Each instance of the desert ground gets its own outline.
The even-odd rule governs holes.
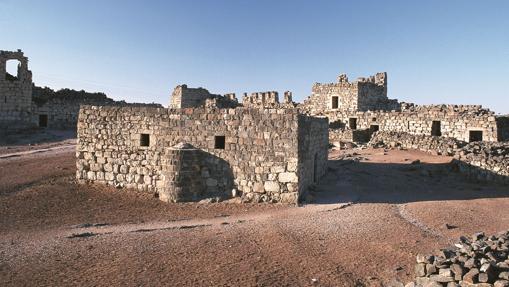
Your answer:
[[[357,149],[329,151],[329,173],[317,188],[312,202],[298,206],[275,204],[242,204],[235,200],[218,203],[166,204],[147,193],[98,185],[77,185],[74,180],[75,168],[73,139],[47,144],[12,146],[0,149],[0,286],[386,286],[395,280],[406,282],[412,280],[415,257],[418,253],[431,253],[451,245],[460,235],[483,231],[489,234],[509,229],[509,191],[506,186],[477,182],[453,171],[450,164],[451,158],[407,150]]]

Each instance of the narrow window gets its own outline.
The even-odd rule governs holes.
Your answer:
[[[354,130],[357,129],[357,119],[355,118],[349,118],[349,125],[350,129]]]
[[[145,147],[149,147],[150,145],[150,135],[148,134],[141,134],[140,137],[140,146]]]
[[[313,161],[313,182],[316,183],[318,182],[318,153],[315,153]]]
[[[483,141],[483,132],[481,131],[475,130],[471,130],[473,131],[469,131],[469,142]]]
[[[439,121],[433,121],[432,124],[431,135],[434,136],[440,136],[442,135],[441,130],[441,122]]]
[[[372,122],[376,122],[377,119],[374,117],[372,118]]]
[[[215,136],[215,143],[214,145],[215,149],[225,149],[225,136]]]
[[[379,125],[371,125],[370,128],[371,133],[373,133],[379,131]]]
[[[339,105],[339,98],[337,96],[333,96],[332,99],[332,109],[338,109]]]
[[[42,114],[40,115],[39,116],[39,127],[47,127],[48,125],[48,115]]]

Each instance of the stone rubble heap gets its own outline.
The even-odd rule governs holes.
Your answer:
[[[453,138],[435,136],[419,135],[415,135],[403,132],[380,131],[373,134],[368,146],[379,148],[381,147],[394,148],[417,149],[423,151],[440,155],[444,155],[453,156],[462,148],[467,145],[467,143]]]
[[[407,284],[406,287],[451,287],[455,286],[468,287],[509,287],[509,231],[505,231],[489,237],[482,233],[476,233],[470,238],[462,236],[454,248],[441,250],[437,255],[417,255],[417,263],[415,266],[415,281]]]
[[[415,149],[434,154],[452,156],[454,157],[453,166],[463,173],[474,179],[486,181],[496,181],[502,183],[509,183],[509,142],[476,142],[468,143],[452,138],[433,136],[415,135],[399,132],[384,132],[376,132],[368,144],[368,146],[376,148],[392,148]]]
[[[461,172],[465,173],[480,180],[496,181],[509,183],[509,142],[501,143],[477,142],[473,142],[464,147],[454,155],[455,162],[458,166]]]

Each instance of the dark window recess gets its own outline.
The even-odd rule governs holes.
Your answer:
[[[481,131],[469,131],[469,142],[483,141],[483,132]]]
[[[150,135],[148,134],[141,134],[140,137],[140,146],[145,147],[149,147],[150,145]]]
[[[355,118],[349,118],[349,125],[350,129],[354,130],[357,129],[357,119]]]
[[[379,131],[379,125],[371,125],[370,127],[370,131],[373,133]]]
[[[48,125],[48,115],[39,115],[39,127],[47,127]]]
[[[441,122],[439,121],[433,121],[432,124],[431,135],[434,136],[440,136],[442,135],[441,130]]]
[[[314,156],[313,163],[313,182],[316,183],[318,182],[318,155],[317,152]]]
[[[374,117],[373,119],[372,117],[372,122],[376,122],[377,119]]]
[[[333,96],[332,99],[332,109],[338,109],[339,105],[339,98],[337,96]]]
[[[344,127],[344,124],[339,120],[332,122],[329,123],[329,128],[334,129],[339,129]]]
[[[225,136],[215,136],[215,141],[214,148],[217,149],[225,149]]]

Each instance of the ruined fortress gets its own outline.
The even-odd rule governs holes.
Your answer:
[[[84,91],[76,91],[68,89],[64,89],[56,92],[48,88],[43,88],[35,86],[32,81],[32,73],[28,68],[28,59],[20,49],[16,51],[0,51],[0,133],[12,132],[16,132],[28,129],[41,128],[64,129],[75,129],[77,124],[80,105],[86,104],[91,105],[125,105],[148,106],[163,107],[157,104],[129,104],[122,101],[115,101],[109,98],[104,93],[88,93]],[[17,65],[17,70],[13,75],[7,72],[7,62],[12,62]]]
[[[460,160],[462,170],[477,174],[479,166],[486,178],[501,178],[504,183],[509,177],[508,162],[509,116],[496,116],[492,111],[476,105],[418,105],[399,102],[387,96],[387,73],[382,73],[350,82],[345,74],[339,76],[336,83],[314,84],[311,95],[301,104],[294,103],[291,92],[286,91],[281,102],[277,92],[273,91],[244,94],[240,103],[233,93],[223,95],[213,94],[203,88],[190,88],[185,85],[178,85],[171,94],[168,109],[158,105],[128,104],[114,101],[101,94],[70,95],[68,90],[55,92],[33,86],[26,58],[21,51],[13,52],[2,51],[0,55],[0,70],[4,73],[0,80],[0,126],[11,129],[31,127],[77,127],[77,178],[79,182],[95,182],[153,192],[163,201],[180,202],[214,198],[218,200],[238,196],[247,202],[276,202],[295,203],[305,196],[327,171],[328,150],[329,144],[336,145],[346,142],[368,142],[375,146],[415,148],[454,156]],[[20,61],[17,76],[5,73],[6,61],[12,59]],[[467,143],[481,143],[474,147]]]

